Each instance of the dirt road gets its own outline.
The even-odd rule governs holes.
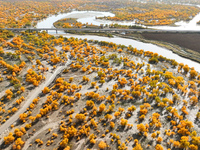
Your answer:
[[[22,107],[11,117],[2,125],[0,127],[0,135],[1,135],[6,132],[7,132],[7,129],[18,119],[20,114],[24,113],[29,106],[32,102],[32,101],[35,97],[36,99],[38,95],[44,88],[44,87],[48,86],[62,70],[70,63],[70,60],[68,60],[68,62],[63,66],[59,66],[47,80],[46,78],[46,81],[36,88],[35,89],[33,92],[29,93],[29,95],[27,97],[26,101]],[[1,143],[3,139],[0,142]]]

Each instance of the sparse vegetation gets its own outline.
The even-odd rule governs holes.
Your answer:
[[[1,99],[1,125],[6,124],[7,120],[19,110],[21,105],[25,103],[30,90],[34,92],[37,87],[41,88],[41,83],[45,82],[56,66],[70,62],[55,80],[51,82],[50,86],[44,87],[35,97],[24,112],[19,115],[20,123],[10,126],[15,130],[3,138],[5,139],[1,146],[25,147],[29,144],[33,147],[41,148],[45,146],[49,147],[54,146],[74,149],[76,145],[69,145],[74,141],[78,142],[82,139],[88,139],[91,147],[97,147],[104,149],[111,146],[119,149],[131,147],[131,138],[134,134],[134,139],[142,138],[146,141],[156,141],[149,145],[145,145],[135,142],[134,148],[157,148],[155,149],[178,147],[184,147],[183,139],[189,136],[193,139],[199,138],[199,132],[194,132],[196,123],[191,120],[190,113],[187,107],[192,107],[196,113],[197,120],[199,120],[198,109],[196,106],[198,102],[198,85],[199,73],[186,65],[182,64],[177,64],[176,60],[171,60],[149,51],[138,50],[130,46],[128,47],[103,41],[95,41],[79,40],[74,38],[54,37],[44,32],[40,33],[36,33],[22,32],[17,38],[13,38],[11,42],[16,50],[14,54],[19,55],[21,59],[17,59],[19,65],[11,65],[5,62],[7,58],[6,51],[10,44],[6,44],[3,48],[3,53],[1,63],[2,77],[5,82],[12,80],[12,82]],[[59,128],[51,130],[51,120],[48,124],[48,117],[58,122]],[[193,142],[194,140],[185,139],[190,147],[198,147],[198,144]],[[173,139],[181,144],[166,144],[162,141]],[[47,126],[46,130],[38,128],[42,123],[41,119],[47,123],[44,128]],[[38,132],[41,134],[48,133],[47,136],[34,136],[34,132]],[[24,135],[33,134],[34,139],[30,140]],[[110,140],[103,141],[99,139],[109,138],[108,133],[111,135]],[[168,65],[171,71],[163,67],[163,63]],[[19,88],[13,88],[17,84],[24,85]],[[49,42],[45,44],[42,42],[44,38]],[[136,61],[142,57],[143,63]],[[123,134],[124,130],[128,130],[129,134]],[[32,56],[31,60],[27,59],[27,55]],[[118,57],[118,54],[123,54],[124,57]],[[20,80],[16,78],[16,75],[21,76]],[[28,47],[26,51],[20,47]],[[137,126],[137,130],[132,129],[133,126]],[[25,53],[15,53],[21,51]],[[63,137],[60,141],[58,137]],[[53,136],[49,133],[54,132]],[[110,85],[107,90],[108,83]]]
[[[54,149],[54,148],[67,150],[74,149],[98,149],[102,150],[115,149],[122,150],[131,149],[135,150],[148,149],[154,149],[158,150],[167,149],[199,149],[200,143],[200,134],[198,128],[200,120],[199,97],[200,74],[194,68],[190,68],[187,64],[179,63],[173,60],[149,51],[140,50],[131,46],[119,45],[111,42],[82,39],[78,39],[73,37],[69,38],[47,34],[45,31],[37,32],[24,31],[20,33],[14,33],[2,29],[0,32],[0,85],[1,89],[0,96],[0,140],[1,138],[0,149]],[[39,20],[47,15],[56,13],[66,8],[78,8],[83,2],[78,2],[77,6],[63,1],[33,2],[31,0],[29,5],[23,1],[21,3],[17,2],[0,2],[4,6],[0,8],[3,13],[1,15],[5,13],[2,9],[9,10],[10,16],[5,16],[10,22],[3,21],[2,26],[11,27],[21,27],[28,26],[34,22],[36,17]],[[107,1],[99,5],[100,0],[93,4],[88,1],[82,9],[90,9],[91,5],[95,9],[101,7],[106,9],[103,4],[111,3]],[[196,8],[191,7],[191,13],[186,12],[186,17],[196,12]],[[69,18],[71,22],[70,27],[77,21]],[[15,6],[16,12],[12,11],[11,6]],[[119,3],[128,5],[129,1]],[[172,5],[163,5],[163,9]],[[18,20],[12,20],[18,15]],[[180,10],[187,7],[181,6]],[[123,9],[119,8],[117,9],[123,11],[126,7]],[[151,6],[150,3],[144,6]],[[47,10],[52,10],[48,13],[47,14]],[[115,4],[119,4],[118,0]],[[29,13],[32,11],[36,13]]]

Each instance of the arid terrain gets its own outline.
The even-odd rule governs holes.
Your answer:
[[[199,133],[199,107],[198,96],[199,74],[193,69],[188,66],[147,51],[138,50],[132,47],[127,47],[103,41],[94,41],[80,40],[73,38],[54,37],[45,33],[33,33],[23,32],[23,40],[19,36],[10,40],[13,45],[7,42],[7,46],[3,48],[1,64],[3,82],[2,86],[9,86],[2,98],[1,107],[1,124],[0,128],[2,149],[14,149],[18,148],[29,149],[83,149],[130,149],[134,148],[153,149],[157,149],[193,147],[198,147]],[[25,59],[25,66],[18,72],[9,71],[9,66],[3,60],[8,58],[8,54],[13,52],[13,56],[15,55],[19,46],[25,47],[29,47],[25,52],[22,48],[20,56]],[[4,84],[10,82],[7,77],[10,76],[12,83],[21,76],[20,86]],[[45,39],[52,44],[43,46],[38,45],[36,41],[42,41]],[[35,39],[32,46],[26,45]],[[28,55],[31,52],[33,56],[31,60]],[[186,138],[187,146],[183,142],[183,138]],[[16,50],[12,52],[11,47]]]
[[[130,46],[104,41],[81,39],[72,37],[68,38],[63,35],[56,34],[55,36],[44,31],[39,32],[28,30],[20,32],[16,32],[0,29],[0,149],[7,150],[103,150],[200,150],[200,73],[184,62],[178,63],[175,59],[145,50]],[[92,10],[107,11],[111,8],[116,17],[103,17],[97,19],[119,20],[124,21],[137,19],[138,23],[149,25],[168,25],[180,20],[191,20],[199,11],[198,7],[189,5],[171,4],[169,0],[165,3],[145,2],[124,1],[116,0],[114,4],[112,0],[102,1],[66,1],[62,0],[36,1],[23,1],[8,0],[0,2],[0,28],[32,28],[41,20],[51,15],[76,10]],[[120,34],[121,37],[132,38],[166,47],[175,47],[177,53],[182,56],[178,51],[183,49],[190,59],[198,59],[200,33],[146,33],[133,34]],[[83,27],[80,23],[73,19],[62,19],[59,25],[64,28]]]

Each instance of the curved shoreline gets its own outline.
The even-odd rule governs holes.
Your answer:
[[[122,38],[132,39],[135,40],[146,43],[150,43],[166,49],[171,51],[176,54],[180,56],[194,61],[200,63],[200,53],[197,52],[193,50],[189,49],[173,44],[166,42],[153,40],[149,40],[142,38],[132,36],[128,36],[119,34],[113,34],[115,35]]]
[[[99,36],[112,37],[111,35],[115,35],[119,37],[124,38],[131,39],[146,43],[150,43],[167,49],[180,56],[194,61],[200,63],[200,53],[195,51],[184,47],[185,46],[180,46],[176,44],[173,44],[169,42],[163,40],[163,41],[154,40],[146,39],[143,37],[132,36],[119,34],[115,33],[106,33],[88,32],[80,32],[82,33],[77,32],[73,33],[74,32],[67,32],[72,34],[85,35],[95,35]],[[59,21],[59,20],[55,22],[54,21],[53,25],[55,28],[59,27],[54,24]],[[135,33],[139,35],[141,34],[137,33]]]
[[[200,53],[190,49],[183,47],[182,47],[178,45],[163,41],[151,40],[146,39],[144,38],[133,36],[122,35],[122,34],[111,33],[111,35],[112,35],[122,38],[130,39],[145,43],[149,43],[166,49],[173,52],[174,53],[184,58],[186,58],[190,60],[194,61],[198,63],[200,63]],[[90,33],[90,34],[86,32],[87,33],[83,32],[82,34],[76,33],[66,32],[68,33],[76,35],[93,35],[103,37],[111,37],[113,36],[108,36],[109,33],[103,33],[102,35],[97,33],[98,32],[94,33]]]

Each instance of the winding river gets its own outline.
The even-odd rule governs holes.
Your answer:
[[[78,21],[82,23],[86,23],[95,25],[99,25],[98,26],[102,24],[104,25],[109,24],[113,24],[117,23],[121,25],[135,25],[135,22],[133,21],[114,21],[106,20],[94,19],[97,17],[110,16],[112,17],[116,15],[110,12],[91,11],[72,11],[72,12],[49,16],[49,17],[41,21],[37,24],[36,28],[51,28],[53,27],[53,23],[63,18],[77,18],[77,22]],[[198,13],[192,20],[188,21],[180,21],[175,23],[175,26],[151,26],[148,28],[153,28],[167,30],[193,30],[200,31],[200,25],[196,24],[200,19],[200,13]],[[147,26],[142,26],[145,27]],[[199,5],[198,7],[200,7]]]
[[[196,62],[186,58],[184,58],[180,56],[165,48],[160,47],[149,43],[145,43],[138,41],[130,39],[121,38],[116,36],[113,38],[104,37],[88,35],[83,35],[67,34],[63,32],[58,32],[58,34],[62,34],[65,37],[72,37],[85,39],[86,37],[88,40],[92,40],[105,41],[112,42],[117,44],[121,44],[127,46],[132,45],[132,46],[137,48],[138,49],[142,49],[145,51],[150,51],[158,53],[158,54],[171,59],[175,59],[178,63],[181,63],[188,64],[189,67],[194,67],[199,73],[200,71],[200,64]],[[109,23],[113,21],[101,20],[96,20],[95,17],[104,16],[111,16],[115,15],[109,12],[88,11],[71,11],[73,12],[56,15],[53,15],[45,19],[38,23],[36,27],[39,28],[51,28],[53,27],[53,23],[60,19],[67,17],[70,18],[77,18],[80,22],[84,23],[88,22],[89,24],[91,23],[96,25],[105,24],[111,24]],[[200,31],[200,26],[196,25],[196,21],[200,20],[200,14],[199,12],[192,20],[188,22],[180,22],[176,23],[181,25],[176,27],[165,26],[158,27],[161,29],[166,29],[181,30],[185,29],[187,30],[191,30],[195,29]],[[133,22],[117,22],[118,24],[133,25]],[[51,34],[56,34],[54,33],[56,32],[52,31],[48,33]]]

